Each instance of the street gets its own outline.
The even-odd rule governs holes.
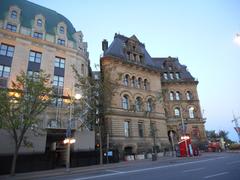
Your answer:
[[[98,170],[81,173],[72,173],[64,175],[45,178],[39,178],[39,180],[52,180],[57,179],[82,180],[92,179],[101,180],[118,180],[127,178],[129,180],[157,180],[161,179],[168,180],[176,179],[193,180],[203,179],[218,180],[240,180],[240,153],[213,153],[206,156],[195,157],[189,158],[175,158],[169,161],[162,161],[160,160],[152,162],[153,161],[144,161],[137,163],[131,164],[131,163],[124,166],[118,167],[109,167],[105,169]]]

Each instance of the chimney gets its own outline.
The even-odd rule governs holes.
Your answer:
[[[104,53],[105,53],[105,52],[108,48],[108,42],[105,38],[102,42],[102,49]]]

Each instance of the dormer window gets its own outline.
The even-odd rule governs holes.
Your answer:
[[[65,44],[65,40],[61,39],[58,39],[57,43],[60,45],[64,46]]]
[[[180,79],[180,75],[178,72],[176,73],[175,74],[176,79]]]
[[[37,25],[38,27],[42,27],[43,21],[42,23],[42,19],[37,19]]]
[[[12,32],[16,32],[17,30],[17,26],[15,25],[11,25],[13,24],[8,23],[6,27],[6,29]]]
[[[17,13],[14,9],[11,13],[11,18],[13,19],[17,19]]]
[[[65,31],[63,26],[62,25],[59,29],[60,34],[64,34]]]

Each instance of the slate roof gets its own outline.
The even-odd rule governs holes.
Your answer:
[[[122,59],[123,60],[128,61],[127,58],[126,54],[124,52],[125,43],[129,38],[119,34],[115,34],[114,40],[113,41],[107,50],[105,51],[104,56],[114,56]],[[145,66],[152,66],[154,69],[154,65],[155,65],[151,57],[145,48],[144,43],[143,45],[140,41],[140,50],[142,54],[143,52],[145,59]],[[134,34],[131,38],[137,39],[135,35]]]
[[[162,73],[169,71],[164,65],[165,62],[167,61],[171,61],[180,74],[181,80],[194,80],[194,77],[186,70],[187,66],[180,64],[178,58],[171,58],[167,57],[161,58],[154,58],[150,56],[146,49],[144,44],[140,42],[140,49],[143,54],[144,54],[145,62],[144,64],[140,64],[140,63],[137,65],[148,67],[146,68],[151,68],[151,69],[160,71]],[[119,34],[115,34],[113,42],[111,44],[108,49],[104,52],[104,56],[111,56],[119,58],[119,60],[130,62],[127,60],[127,56],[124,52],[125,43],[129,38]],[[136,36],[134,35],[131,37],[130,38],[138,40]]]
[[[21,26],[27,27],[28,28],[32,28],[32,23],[36,15],[41,14],[45,17],[46,21],[44,22],[46,23],[45,28],[47,33],[50,34],[55,35],[56,28],[58,23],[63,21],[67,26],[67,36],[69,40],[74,40],[72,36],[76,31],[72,24],[67,18],[53,10],[44,7],[25,0],[0,0],[0,19],[4,20],[8,13],[9,9],[10,6],[14,5],[18,6],[21,10],[20,20]]]

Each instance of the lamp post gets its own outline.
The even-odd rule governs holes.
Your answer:
[[[64,144],[67,144],[66,161],[66,171],[69,171],[70,169],[70,148],[71,144],[75,143],[76,141],[75,139],[70,136],[72,136],[71,133],[71,126],[72,114],[74,102],[75,99],[78,100],[82,97],[81,96],[80,94],[76,94],[74,97],[70,97],[69,108],[69,116],[68,125],[66,133],[66,139],[64,140]]]

